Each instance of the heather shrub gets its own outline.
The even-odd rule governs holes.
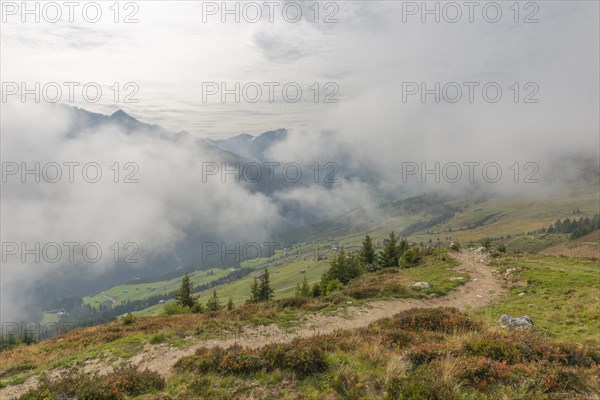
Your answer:
[[[214,348],[203,348],[198,348],[194,355],[182,357],[174,365],[175,370],[199,373],[206,373],[210,371],[216,371],[218,368],[225,353],[224,349],[218,347]]]
[[[404,311],[398,314],[393,317],[393,323],[395,327],[417,332],[424,331],[433,331],[447,333],[466,331],[479,329],[479,325],[469,317],[455,308],[439,307],[441,308],[416,308]]]
[[[218,368],[219,371],[225,374],[242,374],[260,371],[264,368],[264,364],[260,356],[253,351],[248,349],[243,349],[235,347],[226,351],[222,358]]]
[[[505,362],[500,362],[495,360],[482,357],[470,358],[460,360],[457,367],[456,377],[466,385],[474,387],[480,390],[486,390],[490,385],[509,384],[515,380],[511,372],[511,366]]]
[[[418,337],[412,332],[401,329],[387,329],[380,333],[382,342],[388,347],[392,348],[397,350],[405,347],[415,343],[418,341]]]
[[[286,308],[299,309],[310,303],[311,299],[307,297],[301,296],[293,296],[295,297],[290,297],[279,300],[278,299],[275,303],[280,311]]]
[[[363,287],[361,288],[354,288],[344,289],[343,292],[346,295],[355,299],[366,299],[376,297],[380,294],[380,289],[372,287]]]
[[[289,348],[285,355],[283,369],[287,369],[303,375],[310,375],[322,372],[324,372],[327,368],[325,357],[325,352],[318,346],[305,345],[304,343],[296,343]]]
[[[90,378],[81,380],[74,394],[75,398],[79,400],[116,400],[123,399],[124,395],[115,387],[111,386],[109,382],[100,378],[100,377],[95,376]],[[57,397],[58,400],[63,397]]]
[[[511,365],[505,362],[482,357],[461,359],[458,363],[456,377],[464,385],[473,387],[480,391],[486,391],[500,385],[509,385],[514,387],[525,386],[529,387],[530,392],[550,393],[583,392],[587,390],[581,371],[571,367],[566,367],[546,362],[540,362]]]
[[[198,350],[195,355],[184,357],[177,361],[174,368],[180,371],[186,371],[198,373],[216,372],[235,375],[256,372],[263,370],[270,371],[277,369],[293,371],[301,375],[310,375],[322,372],[326,370],[325,352],[318,346],[299,341],[289,344],[273,344],[265,346],[258,350],[245,349],[238,346],[233,346],[227,349],[216,348],[212,349],[203,348]]]
[[[595,353],[580,349],[573,345],[565,343],[554,343],[532,332],[514,332],[505,333],[490,333],[474,337],[463,343],[463,350],[465,354],[475,356],[482,356],[499,361],[503,361],[512,364],[545,360],[563,365],[589,367],[595,362]]]
[[[156,390],[160,390],[164,388],[165,384],[164,378],[158,373],[148,370],[139,371],[133,367],[123,367],[108,375],[103,380],[110,385],[110,386],[127,395],[136,395],[150,392]]]
[[[409,350],[404,353],[405,358],[409,361],[414,368],[426,363],[429,363],[435,360],[440,360],[445,356],[451,354],[453,351],[452,347],[447,344],[431,343],[423,343],[410,348]]]
[[[147,370],[139,371],[131,367],[125,367],[105,376],[68,372],[59,379],[52,381],[43,378],[38,388],[27,392],[18,399],[22,400],[58,399],[97,400],[119,400],[124,399],[126,395],[139,395],[163,389],[166,381],[158,374]]]
[[[261,350],[261,355],[265,366],[268,370],[272,370],[277,368],[281,368],[285,362],[285,356],[290,346],[286,344],[270,344],[265,346]]]

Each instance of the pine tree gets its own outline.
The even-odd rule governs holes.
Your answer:
[[[274,290],[271,288],[270,283],[270,278],[269,274],[268,269],[265,269],[265,271],[263,275],[263,279],[260,284],[259,289],[259,297],[260,301],[267,301],[272,299]]]
[[[253,284],[251,288],[251,293],[250,297],[247,302],[248,303],[256,303],[260,302],[260,292],[259,288],[258,281],[257,279],[254,279]]]
[[[404,238],[398,242],[397,247],[397,254],[398,258],[402,257],[402,256],[410,247],[410,246],[406,238]]]
[[[212,297],[208,299],[206,306],[208,311],[217,311],[221,309],[221,306],[219,301],[218,298],[216,290],[213,290],[213,295]]]
[[[311,289],[311,296],[315,298],[320,297],[322,293],[321,288],[321,286],[319,282],[315,282],[317,283],[314,283]]]
[[[325,272],[321,280],[322,289],[326,287],[329,281],[338,280],[345,285],[351,280],[361,275],[363,270],[358,258],[356,255],[347,255],[343,247],[341,247],[337,255],[332,260],[330,264],[330,268]]]
[[[300,288],[299,293],[302,297],[309,297],[310,295],[310,288],[306,275],[305,275],[303,280],[302,285]]]
[[[234,308],[234,304],[231,297],[230,297],[228,302],[227,305],[227,311],[232,311]]]
[[[364,239],[362,243],[362,248],[360,252],[360,258],[363,263],[369,265],[374,265],[376,262],[376,253],[371,237],[367,234]]]
[[[183,276],[180,288],[174,298],[177,304],[187,307],[192,307],[196,301],[196,297],[191,295],[192,291],[192,285],[188,273],[184,273],[186,274]]]
[[[398,251],[396,245],[396,241],[394,232],[392,231],[389,235],[389,239],[379,254],[379,264],[381,268],[397,267],[399,258]]]

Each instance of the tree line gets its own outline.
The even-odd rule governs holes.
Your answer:
[[[329,294],[340,289],[354,279],[367,272],[373,272],[387,268],[410,268],[418,265],[423,261],[424,253],[418,246],[411,246],[406,239],[397,240],[393,230],[385,241],[383,248],[378,251],[375,246],[371,237],[367,234],[363,240],[361,250],[356,253],[347,252],[344,247],[341,247],[331,261],[329,267],[322,276],[319,282],[315,282],[311,287],[305,275],[302,284],[298,283],[296,290],[296,296],[309,297],[317,297]],[[221,305],[216,289],[204,305],[198,302],[198,298],[192,295],[189,277],[186,273],[182,279],[181,287],[175,296],[175,303],[193,312],[216,311],[225,308]],[[250,288],[250,297],[246,300],[246,304],[254,304],[272,300],[275,293],[271,285],[269,270],[266,268],[261,276],[255,277]],[[226,308],[230,310],[234,308],[231,297]]]
[[[570,239],[572,240],[586,235],[597,229],[600,229],[600,216],[597,214],[590,219],[589,217],[574,219],[566,218],[563,222],[559,219],[553,224],[550,225],[546,231],[548,233],[555,233],[570,234]]]

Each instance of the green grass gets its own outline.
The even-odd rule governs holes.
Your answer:
[[[154,296],[171,292],[179,289],[181,278],[173,278],[175,279],[147,283],[123,285],[114,286],[103,292],[83,298],[84,304],[89,304],[97,308],[100,304],[108,302],[113,303],[109,298],[115,300],[115,305],[121,304],[127,301],[142,300]],[[190,279],[195,286],[211,282],[220,278],[228,274],[228,269],[216,269],[197,271],[190,273]],[[209,276],[209,272],[214,273]]]
[[[40,324],[45,325],[56,323],[59,321],[59,315],[56,313],[48,313],[44,312],[43,315],[43,317],[40,323]]]
[[[222,399],[272,398],[285,399],[430,399],[458,400],[463,399],[588,399],[597,391],[596,364],[600,356],[596,349],[587,349],[549,339],[539,332],[498,332],[493,328],[483,325],[472,316],[453,309],[411,309],[375,322],[368,327],[300,340],[290,345],[250,350],[233,347],[221,350],[204,350],[183,358],[177,363],[164,391],[160,395],[175,398]],[[304,360],[290,353],[295,349],[315,349],[314,355],[325,362],[325,368],[305,373],[295,373],[288,367]],[[276,350],[281,355],[274,357]]]
[[[301,283],[305,276],[310,284],[319,281],[323,273],[329,266],[332,251],[323,249],[318,253],[327,258],[320,260],[315,255],[314,245],[310,244],[301,247],[302,258],[296,260],[296,251],[284,258],[280,252],[270,259],[258,259],[244,262],[243,267],[256,269],[257,273],[265,268],[269,269],[275,299],[279,299],[289,297],[295,294],[297,283]],[[231,296],[235,306],[243,305],[250,296],[250,289],[253,282],[255,273],[252,273],[242,279],[213,288],[196,294],[204,305],[215,289],[221,302],[224,306]],[[132,313],[138,316],[146,316],[159,315],[164,308],[164,304],[160,304]],[[178,285],[181,279],[176,279]],[[306,273],[300,273],[302,269]],[[173,302],[169,300],[165,303]]]
[[[547,227],[558,219],[573,218],[573,210],[578,207],[582,213],[574,217],[591,217],[598,212],[598,190],[597,185],[583,187],[571,192],[541,199],[524,197],[502,198],[476,199],[461,199],[448,202],[464,210],[455,213],[455,216],[445,223],[429,228],[433,233],[418,232],[409,238],[414,241],[427,243],[430,238],[435,242],[438,237],[442,241],[457,240],[463,243],[470,241],[477,241],[482,238],[487,237],[497,238],[509,235],[513,237]],[[483,221],[483,225],[467,230],[468,225],[474,225]]]
[[[505,258],[496,262],[502,276],[510,268],[518,268],[507,276],[510,287],[508,296],[477,312],[490,322],[495,323],[501,314],[516,316],[527,315],[532,318],[537,327],[553,337],[572,342],[590,342],[600,343],[600,263],[561,257],[555,257],[529,254]]]

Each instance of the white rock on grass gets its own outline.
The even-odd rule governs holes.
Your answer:
[[[417,282],[411,286],[413,287],[411,288],[416,289],[426,289],[431,288],[431,284],[426,282]]]
[[[522,317],[514,318],[508,315],[502,314],[498,322],[500,325],[509,329],[526,329],[533,328],[534,324],[530,317],[526,315]]]

